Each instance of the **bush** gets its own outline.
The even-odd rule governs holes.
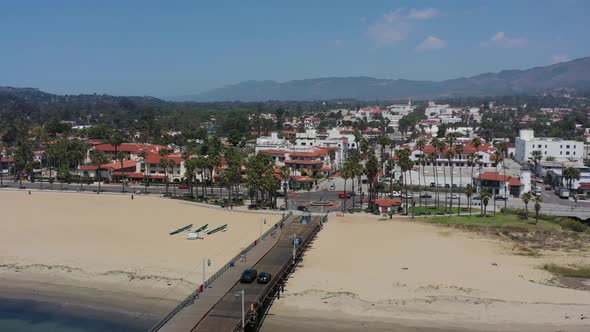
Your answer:
[[[555,218],[554,222],[558,223],[562,228],[576,232],[585,232],[590,230],[588,226],[581,222],[580,221],[569,218]]]

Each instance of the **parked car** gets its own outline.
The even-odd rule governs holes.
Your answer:
[[[266,284],[270,282],[272,277],[271,278],[271,274],[267,272],[262,272],[258,274],[257,283],[260,284]]]
[[[348,191],[347,194],[352,196],[356,196],[356,193],[352,191]]]
[[[495,200],[505,200],[503,201],[507,200],[507,197],[506,197],[502,195],[496,195],[495,198]]]
[[[458,194],[451,194],[449,197],[449,199],[459,199],[460,197],[460,195]]]
[[[444,184],[445,188],[450,188],[450,184],[445,184],[445,186]]]
[[[426,194],[422,194],[420,197],[420,198],[424,198],[429,199],[433,197],[431,194],[425,193]]]
[[[545,190],[552,190],[552,189],[551,185],[546,185],[545,188]]]
[[[351,197],[352,196],[348,193],[341,192],[337,194],[340,199],[350,199]]]
[[[438,184],[437,187],[439,188],[443,188],[443,184]]]
[[[431,182],[430,185],[430,187],[436,187],[436,184],[433,182]]]
[[[397,191],[392,191],[391,195],[389,196],[394,197],[401,197],[401,193]]]
[[[242,283],[251,283],[255,280],[257,279],[258,273],[257,275],[257,270],[253,269],[248,269],[244,270],[241,276],[240,281]]]
[[[180,185],[179,184],[178,189],[189,189],[189,186],[187,185]]]
[[[472,200],[481,200],[481,197],[479,196],[474,196],[473,195]]]
[[[336,188],[335,184],[333,182],[330,186],[330,190],[335,190]]]
[[[305,212],[308,212],[309,210],[306,206],[300,205],[301,206],[297,206],[297,210]]]
[[[408,194],[402,193],[401,196],[401,198],[406,199],[412,199],[413,197],[413,195],[409,193]]]

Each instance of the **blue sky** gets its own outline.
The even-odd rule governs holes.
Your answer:
[[[590,1],[578,0],[541,1],[412,1],[282,0],[142,1],[106,0],[5,0],[0,8],[0,85],[26,86],[60,94],[95,93],[130,95],[180,96],[246,80],[285,80],[334,76],[364,76],[426,80],[440,80],[508,69],[522,69],[590,55],[588,14],[590,10]]]

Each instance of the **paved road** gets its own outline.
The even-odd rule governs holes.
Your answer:
[[[71,184],[55,182],[52,185],[47,182],[36,182],[32,183],[28,182],[23,182],[23,189],[50,190],[79,191],[80,189],[83,191],[90,191],[94,192],[98,191],[98,184],[85,184],[71,183]],[[122,188],[121,184],[101,184],[101,192],[112,193],[122,193]],[[165,194],[166,190],[165,185],[160,185],[156,186],[152,185],[147,187],[147,194],[160,195]],[[138,184],[131,184],[125,187],[125,192],[130,194],[145,190],[145,186]],[[3,184],[3,188],[10,188],[17,189],[21,186],[18,181],[8,180],[4,179]],[[172,193],[181,194],[188,194],[190,189],[181,189],[174,185],[170,184],[168,192]],[[226,188],[221,188],[222,197],[229,197],[229,192]],[[220,194],[220,188],[213,188],[213,195],[218,198]],[[200,187],[196,188],[198,196],[202,193]],[[208,187],[207,192],[208,196],[211,196],[211,189]]]

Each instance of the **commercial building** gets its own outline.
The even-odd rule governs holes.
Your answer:
[[[584,156],[584,146],[583,142],[569,140],[565,140],[557,138],[547,138],[535,137],[533,130],[524,129],[519,131],[519,137],[516,138],[515,145],[515,161],[522,162],[528,161],[532,157],[533,151],[540,151],[543,160],[549,158],[553,158],[558,161],[573,160],[581,160]]]

